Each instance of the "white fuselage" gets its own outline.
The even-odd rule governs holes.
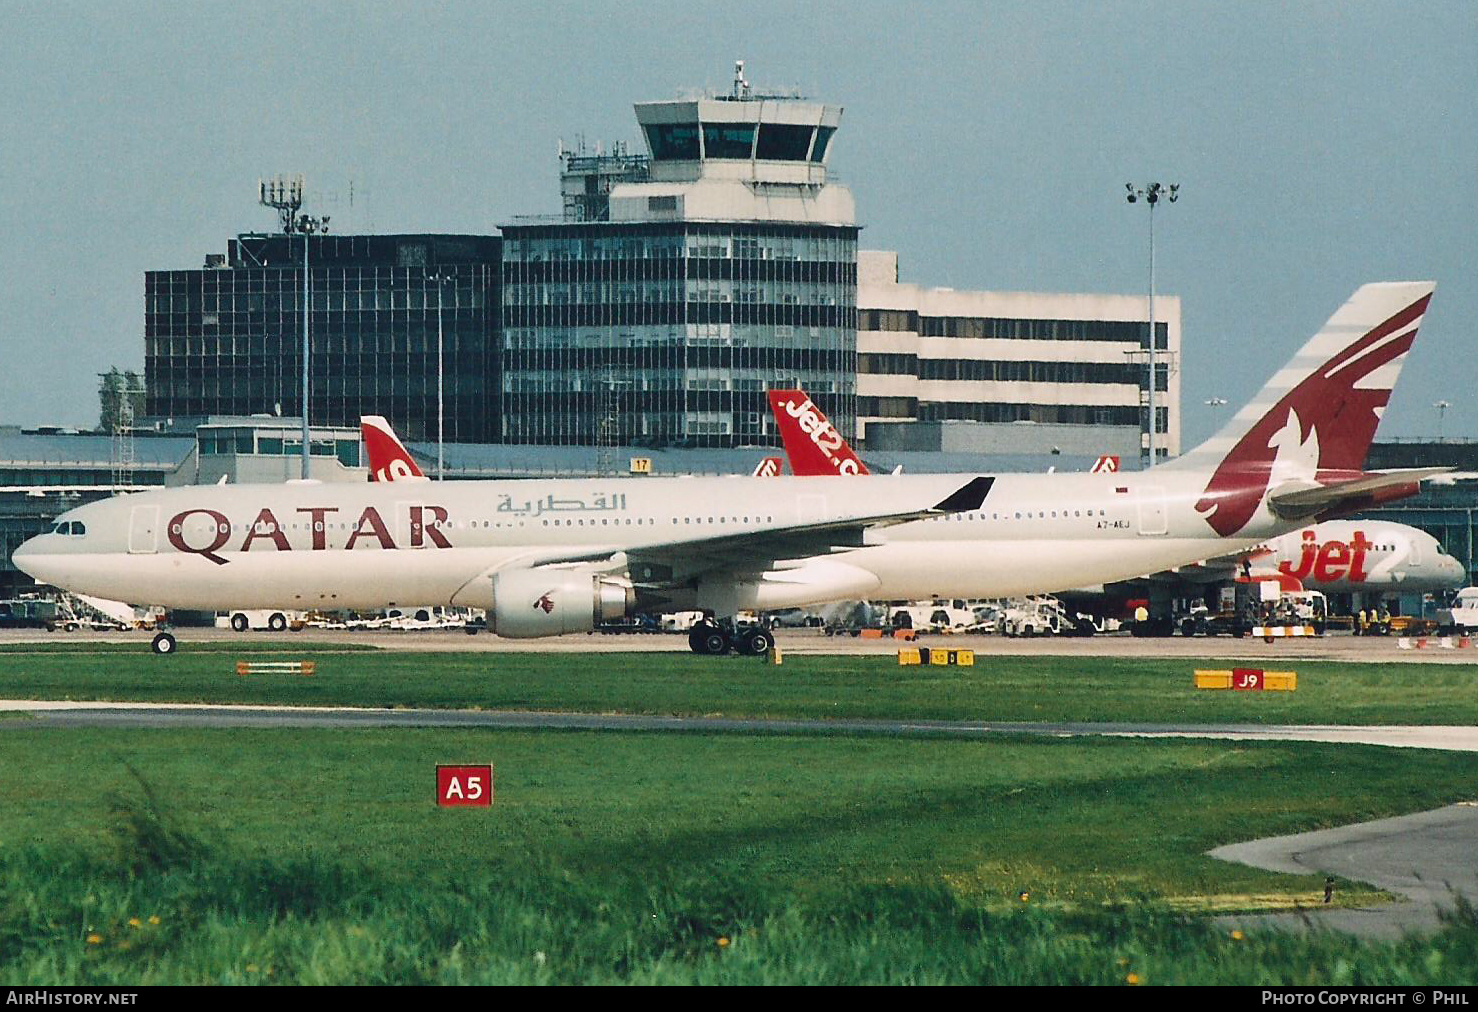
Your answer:
[[[1455,589],[1464,585],[1467,574],[1462,564],[1446,552],[1435,538],[1419,529],[1390,521],[1332,520],[1275,539],[1267,545],[1267,554],[1253,559],[1252,574],[1279,574],[1296,579],[1306,587],[1329,593],[1354,593],[1382,591],[1428,592]]]
[[[129,495],[83,506],[59,518],[62,528],[86,533],[46,534],[30,540],[13,554],[16,564],[42,582],[101,597],[179,608],[381,608],[411,603],[487,606],[492,574],[563,555],[650,549],[682,554],[686,543],[875,515],[929,509],[969,481],[969,475],[894,475],[863,478],[653,478],[348,485],[303,483],[281,485],[195,486]],[[1264,503],[1236,538],[1219,538],[1193,509],[1208,479],[1202,473],[1166,470],[1133,475],[999,475],[979,510],[868,530],[864,546],[775,562],[737,600],[738,606],[781,607],[848,598],[1006,597],[1123,579],[1250,547],[1299,526],[1273,517]],[[733,606],[720,574],[709,573],[669,599],[696,607]]]

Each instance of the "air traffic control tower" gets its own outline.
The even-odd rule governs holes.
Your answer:
[[[733,447],[778,444],[763,392],[771,387],[802,385],[851,439],[856,413],[857,227],[852,192],[829,177],[828,166],[842,109],[796,97],[758,94],[745,81],[740,63],[731,92],[721,96],[639,103],[634,109],[650,154],[643,179],[623,162],[621,178],[600,174],[600,159],[566,159],[562,182],[564,194],[602,191],[598,219],[504,224],[503,297],[504,328],[501,373],[502,440],[509,443]],[[586,188],[574,176],[587,164],[592,172]]]

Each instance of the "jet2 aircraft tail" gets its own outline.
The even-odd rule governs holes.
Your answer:
[[[804,391],[798,390],[770,390],[768,396],[793,473],[800,476],[843,475],[868,475],[869,470],[827,418]]]

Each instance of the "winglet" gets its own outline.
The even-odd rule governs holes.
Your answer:
[[[991,476],[981,476],[972,479],[949,496],[934,506],[931,512],[946,513],[970,512],[979,509],[993,486],[995,478]]]

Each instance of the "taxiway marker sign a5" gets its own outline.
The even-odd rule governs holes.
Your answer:
[[[493,765],[440,765],[436,766],[437,778],[437,805],[444,807],[490,807],[493,802],[494,792]]]

